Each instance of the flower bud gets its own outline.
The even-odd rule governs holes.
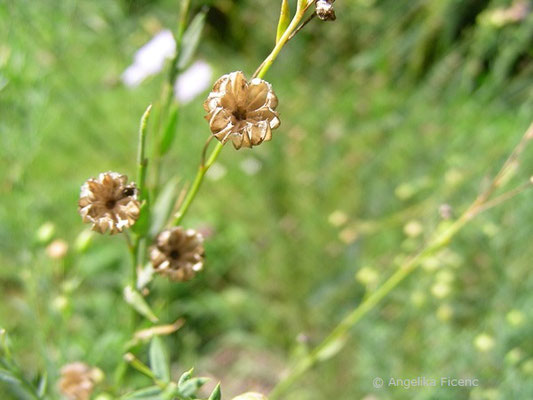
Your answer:
[[[335,12],[332,3],[336,0],[318,0],[316,3],[316,13],[321,20],[326,21],[334,21],[336,18]]]

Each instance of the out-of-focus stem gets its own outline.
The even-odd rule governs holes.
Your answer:
[[[165,83],[163,88],[161,109],[159,113],[157,127],[158,135],[158,139],[160,139],[161,120],[166,120],[169,114],[169,110],[171,106],[174,93],[173,86],[181,71],[178,68],[178,60],[182,51],[183,36],[187,26],[187,21],[189,14],[191,0],[183,0],[181,4],[180,14],[176,36],[176,49],[175,54],[171,62],[171,66],[169,71],[168,78]],[[154,181],[153,190],[156,194],[159,186],[161,165],[163,156],[160,153],[160,146],[156,145],[154,148]],[[179,112],[177,102],[175,102],[176,112],[177,114]]]
[[[295,366],[283,380],[282,379],[269,395],[269,399],[274,400],[280,398],[281,394],[318,361],[323,358],[327,358],[337,351],[341,349],[347,339],[350,329],[418,267],[423,260],[445,246],[466,223],[470,219],[466,213],[441,234],[434,238],[422,251],[411,258],[401,266],[400,266],[396,272],[375,291],[366,298],[362,303],[343,319],[323,341],[309,354],[299,362]]]
[[[466,224],[482,212],[503,203],[531,186],[531,181],[498,197],[491,201],[490,198],[494,191],[500,184],[503,175],[506,171],[511,162],[515,161],[524,149],[528,141],[533,139],[533,124],[532,124],[487,189],[480,194],[460,217],[444,231],[436,234],[423,250],[416,254],[400,266],[393,275],[388,278],[382,285],[363,300],[361,304],[345,317],[316,348],[296,364],[282,380],[276,386],[269,395],[270,400],[279,399],[281,394],[309,369],[319,361],[330,357],[342,349],[348,337],[350,329],[354,326],[371,310],[414,271],[420,266],[423,260],[445,247]]]

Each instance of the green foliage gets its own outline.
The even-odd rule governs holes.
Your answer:
[[[282,0],[280,15],[278,23],[276,38],[276,43],[280,41],[279,40],[286,30],[289,25],[291,19],[289,1],[287,0]]]
[[[141,294],[129,285],[124,288],[124,300],[130,305],[139,313],[144,316],[148,319],[153,322],[158,322],[158,318],[154,313]]]
[[[159,151],[161,155],[165,155],[170,148],[176,136],[177,131],[178,115],[179,115],[178,110],[178,106],[173,104],[172,110],[171,108],[167,124],[163,132],[162,138],[160,144]]]
[[[430,233],[447,225],[439,215],[440,205],[450,205],[452,217],[461,213],[514,146],[532,118],[531,15],[520,22],[498,27],[487,23],[488,12],[511,4],[504,1],[336,1],[337,22],[329,24],[312,21],[284,51],[267,76],[280,100],[282,123],[272,141],[250,152],[225,149],[184,222],[208,231],[206,268],[192,283],[172,284],[158,278],[127,290],[128,305],[121,301],[131,263],[121,237],[88,237],[75,210],[81,182],[103,170],[120,170],[134,178],[138,119],[150,101],[157,101],[167,76],[160,74],[129,90],[118,79],[136,51],[161,26],[174,30],[178,18],[175,1],[148,2],[130,14],[117,1],[61,2],[21,0],[0,5],[0,207],[0,322],[12,335],[16,364],[2,351],[0,399],[56,397],[60,366],[79,359],[102,369],[106,377],[94,394],[126,399],[221,398],[219,386],[213,391],[200,388],[206,381],[187,372],[176,382],[177,373],[194,364],[198,373],[222,381],[227,398],[248,390],[267,392],[278,382],[281,372],[305,355],[328,334],[332,327],[396,270],[401,261],[423,246]],[[448,248],[425,262],[421,269],[353,329],[342,352],[335,342],[320,355],[325,360],[293,386],[284,398],[312,400],[362,398],[369,396],[400,399],[447,399],[532,398],[533,390],[532,305],[530,192],[476,219]],[[182,69],[199,56],[215,67],[215,75],[239,69],[250,75],[270,49],[279,10],[262,2],[213,0],[209,13],[200,12],[183,38]],[[153,136],[149,146],[160,146],[162,188],[150,199],[149,236],[156,236],[174,210],[180,191],[191,183],[208,131],[199,97],[161,124],[162,137]],[[118,363],[132,337],[131,308],[162,325],[184,316],[186,326],[166,337],[129,349],[157,379]],[[373,389],[375,376],[409,378],[423,375],[480,378],[479,388]],[[531,175],[533,158],[528,147],[508,184],[524,183]],[[56,238],[68,241],[69,251],[63,259],[50,259],[45,247]],[[146,223],[138,223],[137,233],[146,232]],[[164,357],[163,340],[172,351]],[[153,326],[145,319],[139,329]],[[149,129],[158,127],[154,117]]]
[[[207,10],[203,10],[195,16],[183,35],[183,43],[180,54],[178,56],[177,66],[178,70],[183,70],[189,65],[199,45],[206,18]]]
[[[154,336],[151,342],[150,349],[150,366],[156,378],[166,383],[170,381],[169,357],[168,353],[162,341],[162,339],[157,336]]]

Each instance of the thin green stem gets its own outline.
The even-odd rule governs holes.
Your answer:
[[[195,179],[191,187],[188,192],[184,201],[182,205],[176,214],[172,223],[172,225],[176,226],[180,224],[186,213],[191,205],[197,194],[199,190],[204,179],[206,173],[209,169],[214,163],[218,157],[223,147],[223,143],[219,142],[213,150],[209,157],[205,163],[202,162],[198,169]]]
[[[219,142],[213,150],[208,159],[204,164],[206,148],[204,146],[202,160],[195,178],[191,187],[188,192],[182,205],[176,214],[172,222],[173,226],[179,225],[183,219],[185,215],[195,198],[200,188],[206,173],[218,157],[224,145]],[[288,41],[292,34],[298,27],[304,16],[306,11],[313,2],[311,1],[299,0],[296,13],[291,22],[284,33],[276,44],[273,50],[261,64],[254,74],[253,78],[257,77],[262,78],[268,71],[282,49]]]
[[[136,357],[131,353],[126,353],[124,356],[124,360],[131,366],[137,370],[153,380],[160,388],[166,388],[166,383],[162,381],[157,378],[149,367],[143,363]]]
[[[149,202],[148,192],[145,187],[148,161],[145,155],[146,153],[146,145],[147,127],[148,121],[152,107],[151,103],[147,108],[140,120],[138,145],[137,160],[137,182],[140,200],[145,203],[144,207],[146,207]],[[136,276],[138,261],[139,245],[141,238],[140,234],[135,234],[133,242],[126,231],[125,235],[132,260],[132,272],[130,280],[132,287],[135,287],[136,281]]]
[[[303,2],[299,1],[297,10],[295,15],[287,28],[276,44],[272,51],[262,63],[252,76],[254,77],[263,78],[268,71],[287,42],[293,33],[298,27],[304,16],[309,6],[312,2],[306,5],[302,5]]]
[[[189,13],[191,0],[182,0],[182,6],[180,12],[180,18],[178,26],[177,36],[176,41],[176,54],[173,61],[172,67],[170,72],[169,81],[172,84],[175,80],[179,71],[177,66],[177,62],[182,48],[183,37],[187,24],[187,20]]]

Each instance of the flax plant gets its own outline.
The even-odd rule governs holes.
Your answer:
[[[279,100],[275,93],[275,85],[264,80],[270,69],[290,40],[313,20],[334,21],[337,17],[333,8],[334,0],[296,0],[293,14],[288,0],[282,0],[273,48],[248,79],[243,71],[230,72],[217,79],[204,104],[208,126],[204,126],[208,137],[198,157],[199,166],[190,186],[173,187],[175,193],[182,192],[170,201],[160,202],[164,194],[160,180],[163,162],[177,135],[177,121],[181,110],[173,95],[174,82],[190,62],[200,41],[206,10],[190,18],[192,0],[183,0],[175,39],[177,52],[171,61],[159,100],[149,105],[141,118],[139,126],[135,181],[130,183],[125,175],[111,171],[100,173],[97,178],[90,178],[82,186],[78,207],[82,220],[98,233],[123,236],[131,258],[131,268],[123,292],[124,300],[131,306],[132,312],[129,341],[124,344],[123,360],[117,360],[114,387],[105,388],[111,399],[164,399],[199,400],[198,390],[207,382],[206,378],[193,376],[193,369],[183,372],[179,379],[173,379],[170,364],[172,358],[161,337],[178,331],[185,322],[180,319],[170,324],[163,324],[147,299],[149,283],[160,276],[173,282],[187,282],[203,269],[209,255],[205,254],[203,237],[197,230],[182,226],[189,211],[198,197],[207,172],[214,164],[229,141],[236,150],[262,145],[275,138],[274,130],[280,128],[280,116],[277,110]],[[366,315],[373,310],[429,257],[448,245],[478,214],[504,202],[531,187],[532,180],[496,196],[497,191],[505,185],[506,177],[533,136],[533,124],[490,184],[455,221],[436,231],[423,249],[409,258],[380,286],[373,291],[330,332],[321,343],[307,355],[296,362],[269,395],[270,400],[281,398],[298,379],[316,364],[337,354],[347,343],[351,329]],[[80,360],[63,366],[57,386],[68,399],[81,400],[89,399],[93,390],[103,380],[102,371]],[[36,385],[27,381],[13,359],[6,332],[0,328],[0,378],[10,381],[30,399],[48,399],[46,378]],[[125,387],[124,378],[127,368],[137,371],[151,381],[148,386],[133,389]],[[233,400],[267,399],[263,394],[247,392]],[[149,343],[147,364],[137,352],[140,344]],[[222,394],[219,383],[210,394],[208,400],[221,400]]]
[[[189,281],[202,269],[204,261],[203,236],[193,229],[185,229],[181,225],[198,194],[207,172],[217,159],[227,142],[231,141],[236,149],[255,146],[272,139],[272,131],[281,125],[277,110],[278,100],[271,85],[263,79],[289,40],[308,23],[327,1],[319,0],[315,10],[313,0],[298,0],[292,19],[288,0],[282,0],[275,44],[272,50],[247,82],[244,72],[238,71],[227,74],[218,79],[204,105],[212,135],[208,137],[201,153],[198,171],[189,189],[178,199],[176,211],[155,237],[150,233],[157,211],[154,207],[160,193],[160,171],[163,159],[176,135],[179,106],[173,98],[172,88],[181,71],[187,66],[198,44],[205,16],[204,9],[187,25],[192,0],[184,0],[182,4],[176,39],[176,53],[170,64],[168,78],[163,87],[159,104],[148,106],[140,121],[137,160],[137,182],[126,185],[126,177],[116,172],[103,173],[98,180],[90,179],[85,183],[79,205],[84,221],[92,224],[92,229],[102,233],[123,233],[131,256],[132,272],[128,284],[124,289],[124,298],[135,312],[132,321],[132,334],[136,331],[141,323],[135,315],[139,314],[152,324],[158,323],[159,319],[142,293],[156,273],[175,281]],[[131,352],[125,353],[124,362],[153,381],[154,385],[131,393],[123,398],[143,398],[147,396],[161,396],[167,398],[189,399],[205,382],[205,378],[192,378],[192,371],[187,372],[176,382],[172,381],[169,370],[169,356],[158,335],[171,333],[180,328],[173,325],[152,325],[147,336],[152,338],[150,348],[150,365],[145,364]],[[85,382],[80,391],[85,396],[93,386],[89,378],[71,375],[69,379],[63,377],[64,386],[74,393],[77,389],[71,382]],[[125,370],[123,366],[116,371],[117,385],[121,384]],[[156,108],[156,122],[152,132],[149,128],[149,118]],[[210,396],[210,400],[220,399],[221,393],[218,385]],[[238,398],[257,398],[260,394],[248,393]],[[152,144],[153,152],[152,157],[147,157],[148,142]],[[213,137],[219,140],[212,150],[208,152]],[[126,349],[132,348],[138,341],[128,343]]]

